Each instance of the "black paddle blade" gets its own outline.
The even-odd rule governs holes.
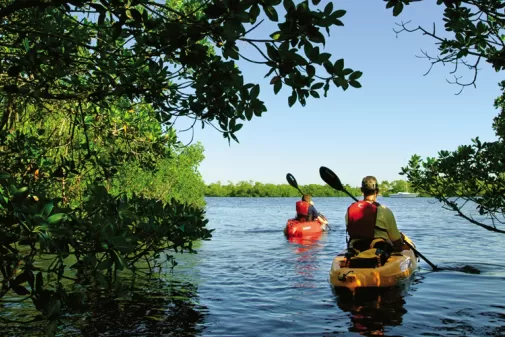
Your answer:
[[[344,191],[344,188],[340,180],[336,174],[330,169],[326,167],[322,166],[321,166],[319,170],[320,175],[323,181],[324,181],[330,186],[335,189],[340,191]]]
[[[286,179],[291,186],[298,189],[298,185],[296,180],[292,174],[288,173],[286,176]]]

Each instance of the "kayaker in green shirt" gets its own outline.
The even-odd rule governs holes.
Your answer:
[[[361,251],[371,248],[372,242],[374,247],[377,247],[387,251],[401,251],[403,248],[403,241],[401,232],[398,229],[395,218],[392,211],[385,206],[380,204],[376,201],[379,190],[377,179],[373,176],[365,176],[362,181],[361,188],[364,198],[362,201],[356,202],[350,205],[345,216],[347,231],[349,235],[349,246]],[[378,239],[378,244],[374,242]]]

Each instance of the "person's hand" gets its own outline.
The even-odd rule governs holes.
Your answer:
[[[401,235],[402,245],[402,250],[409,250],[411,249],[409,245],[408,246],[407,241],[404,234],[401,232],[400,231]]]

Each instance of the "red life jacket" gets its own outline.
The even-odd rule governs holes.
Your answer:
[[[296,202],[296,207],[297,219],[299,220],[303,219],[304,220],[308,220],[310,203],[301,200]]]
[[[374,232],[376,223],[377,213],[377,207],[381,205],[376,202],[370,203],[366,201],[362,200],[363,201],[356,202],[350,205],[348,209],[348,221],[347,230],[349,234],[350,240],[357,239],[374,240]]]

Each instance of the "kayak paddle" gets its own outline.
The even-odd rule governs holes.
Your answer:
[[[345,193],[358,202],[358,199],[347,191],[343,186],[340,180],[336,174],[331,170],[327,167],[321,166],[319,170],[322,180],[326,182],[328,185],[337,190]],[[404,242],[419,256],[424,260],[432,267],[434,271],[441,270],[431,262],[425,257],[408,242],[405,240]]]
[[[286,176],[286,178],[288,182],[291,186],[295,188],[303,195],[305,194],[299,189],[297,182],[295,178],[292,174],[288,173]]]

